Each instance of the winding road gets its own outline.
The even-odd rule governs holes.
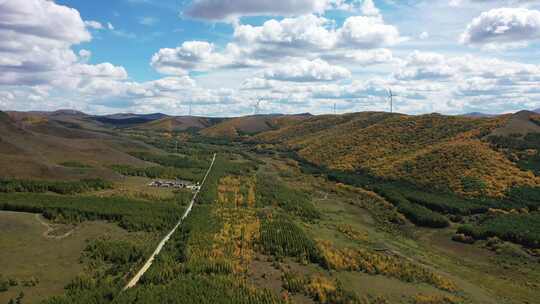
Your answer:
[[[61,235],[55,236],[57,235],[51,235],[51,234],[55,229],[52,225],[46,222],[41,219],[42,215],[40,214],[35,214],[35,217],[38,222],[42,225],[48,229],[42,234],[44,238],[50,239],[54,239],[58,240],[63,239],[71,235],[75,230],[76,229],[71,229],[71,230]]]
[[[160,242],[156,248],[153,253],[142,267],[136,274],[128,283],[123,289],[126,290],[133,287],[137,284],[140,279],[151,266],[156,256],[160,253],[164,246],[181,224],[185,218],[189,215],[191,211],[195,201],[207,178],[214,164],[216,157],[214,153],[212,161],[200,185],[200,188],[196,190],[192,198],[188,207],[182,216],[177,223],[173,228]]]

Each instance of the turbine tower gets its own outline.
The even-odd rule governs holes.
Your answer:
[[[254,103],[254,115],[258,115],[260,111],[260,104],[261,104],[263,100],[264,99],[260,98]]]
[[[388,89],[388,95],[390,103],[390,113],[393,113],[393,97],[397,97],[398,96],[394,94],[391,89]]]

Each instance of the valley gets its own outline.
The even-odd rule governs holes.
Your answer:
[[[175,117],[162,114],[93,116],[74,111],[0,113],[0,303],[41,303],[45,304],[84,303],[419,303],[536,303],[540,295],[540,164],[538,158],[540,147],[539,115],[530,111],[491,117],[446,116],[437,114],[415,116],[377,112],[367,112],[338,115],[260,115],[232,118]],[[197,195],[188,189],[149,187],[149,183],[157,179],[203,182]],[[124,290],[166,236],[167,241],[135,284]]]

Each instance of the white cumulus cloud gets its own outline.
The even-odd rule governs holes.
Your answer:
[[[151,64],[158,72],[165,74],[169,74],[186,75],[190,70],[199,71],[204,71],[223,66],[230,62],[226,56],[215,51],[213,44],[202,41],[188,41],[176,48],[167,48],[161,49],[152,57]]]
[[[486,46],[495,48],[509,44],[515,46],[524,46],[528,42],[540,39],[540,11],[523,8],[500,8],[493,9],[483,13],[469,24],[460,38],[460,42],[464,44]]]
[[[304,82],[333,81],[349,78],[351,77],[351,73],[345,68],[339,66],[331,65],[325,61],[320,59],[316,59],[312,61],[303,59],[298,62],[292,62],[289,64],[269,69],[264,72],[264,78],[283,81]]]
[[[214,20],[222,20],[234,18],[242,16],[260,16],[265,15],[270,16],[274,15],[287,16],[299,15],[313,13],[322,13],[330,4],[330,0],[297,0],[293,1],[289,0],[202,0],[194,0],[185,12],[186,15],[196,18]]]

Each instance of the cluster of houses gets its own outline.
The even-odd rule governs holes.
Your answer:
[[[176,179],[178,180],[155,180],[149,183],[148,186],[155,187],[165,188],[169,188],[188,189],[194,191],[198,191],[201,187],[199,183],[193,184],[192,182]]]

